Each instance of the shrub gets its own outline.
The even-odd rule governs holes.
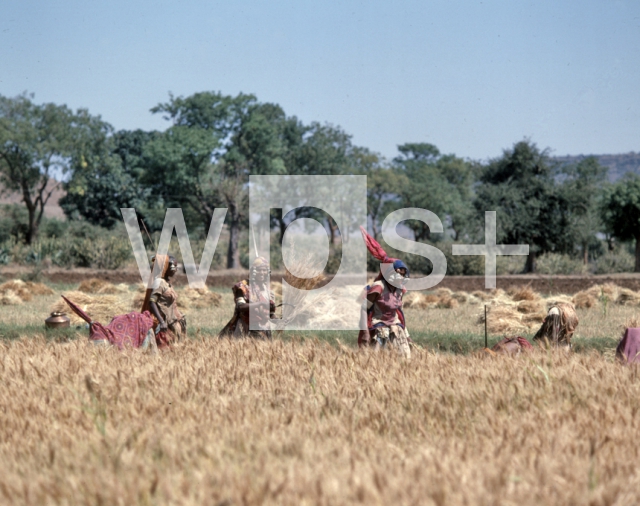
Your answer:
[[[635,259],[633,255],[628,252],[625,248],[621,248],[615,251],[606,253],[598,258],[595,262],[595,274],[607,274],[625,272],[633,272],[635,267]]]
[[[545,253],[538,258],[537,261],[536,271],[540,274],[555,275],[586,274],[588,270],[588,266],[584,264],[581,260],[577,259],[565,254],[551,253]]]

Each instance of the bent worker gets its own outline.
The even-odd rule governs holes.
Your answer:
[[[275,317],[275,294],[267,287],[267,281],[270,270],[268,262],[262,257],[257,257],[254,261],[250,270],[250,280],[242,280],[232,287],[235,304],[234,315],[220,333],[218,337],[232,337],[236,338],[249,337],[257,339],[271,340],[271,333],[269,320]]]
[[[570,350],[572,346],[571,339],[579,322],[574,306],[572,304],[560,302],[551,307],[540,328],[533,338],[533,340],[541,342],[547,340],[553,347],[564,347]]]
[[[382,263],[391,265],[386,266],[384,275],[381,269],[373,284],[365,288],[365,299],[363,303],[363,320],[358,338],[359,347],[372,346],[382,348],[391,343],[402,357],[410,358],[409,336],[402,307],[403,303],[403,296],[406,292],[404,285],[409,277],[409,270],[402,260],[389,257],[376,240],[367,233],[362,226],[361,231],[369,252]],[[361,328],[366,325],[366,329]]]

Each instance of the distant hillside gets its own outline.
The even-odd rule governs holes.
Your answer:
[[[576,163],[590,156],[594,156],[602,166],[608,167],[609,171],[609,181],[614,182],[620,179],[627,173],[631,172],[640,175],[640,152],[630,152],[630,153],[614,155],[584,155],[570,156],[552,157],[553,159],[562,163]]]

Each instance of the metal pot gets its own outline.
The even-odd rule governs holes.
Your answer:
[[[65,313],[61,312],[52,312],[50,316],[45,320],[45,326],[48,328],[61,328],[70,327],[70,320]]]

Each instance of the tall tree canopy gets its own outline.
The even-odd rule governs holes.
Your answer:
[[[512,149],[505,150],[502,157],[493,160],[482,168],[479,175],[479,183],[474,204],[478,212],[484,215],[484,211],[497,211],[497,238],[499,242],[511,244],[528,244],[530,252],[525,265],[525,272],[534,272],[536,255],[549,251],[570,251],[573,245],[569,227],[569,209],[565,197],[556,180],[557,168],[549,160],[547,151],[540,151],[533,142],[526,140],[515,144]]]
[[[629,174],[620,181],[605,190],[601,205],[602,218],[609,231],[616,237],[622,240],[635,240],[635,272],[640,272],[640,176],[633,174]]]
[[[602,222],[600,214],[601,207],[600,203],[602,191],[606,184],[607,168],[600,165],[595,157],[588,157],[575,164],[568,165],[562,169],[564,179],[561,188],[565,198],[569,215],[569,225],[572,236],[572,241],[582,249],[583,263],[587,265],[589,258],[589,245],[598,244],[598,239],[595,235],[602,230]]]
[[[140,218],[145,218],[145,212],[151,204],[150,200],[151,190],[143,181],[146,167],[144,151],[148,143],[157,136],[156,132],[134,131],[120,131],[107,136],[108,132],[98,131],[91,138],[92,142],[73,158],[72,169],[72,176],[64,185],[67,193],[59,202],[68,217],[79,215],[94,224],[109,228],[122,219],[120,208],[127,207],[137,208]]]
[[[170,96],[170,101],[152,108],[153,113],[164,113],[176,128],[187,128],[194,132],[205,132],[219,145],[212,151],[208,165],[201,158],[197,177],[207,181],[216,181],[215,187],[217,194],[212,201],[223,203],[228,209],[228,221],[230,236],[227,263],[227,268],[240,268],[240,262],[238,244],[241,225],[247,211],[247,182],[250,174],[276,174],[285,173],[284,154],[286,116],[278,105],[258,102],[254,95],[240,94],[234,97],[222,95],[218,92],[201,92],[186,98]],[[180,177],[175,185],[169,179],[157,182],[167,186],[175,199],[187,199],[188,188],[183,185],[184,178]],[[205,138],[198,134],[203,143]]]
[[[13,98],[0,96],[0,183],[6,192],[19,192],[28,212],[28,223],[26,240],[29,244],[35,240],[44,213],[44,209],[52,194],[60,184],[53,176],[60,178],[70,170],[74,154],[83,154],[91,143],[92,134],[97,130],[107,131],[110,127],[97,117],[93,117],[85,110],[81,109],[74,113],[68,107],[54,104],[36,104],[32,101],[33,95],[23,94]]]
[[[402,183],[398,191],[401,207],[417,207],[427,209],[439,216],[455,240],[465,228],[470,216],[473,176],[471,164],[453,155],[442,155],[436,146],[426,143],[409,143],[397,147],[401,154],[394,161],[394,170]],[[406,224],[414,231],[417,240],[430,239],[430,231],[424,223],[412,221]]]

